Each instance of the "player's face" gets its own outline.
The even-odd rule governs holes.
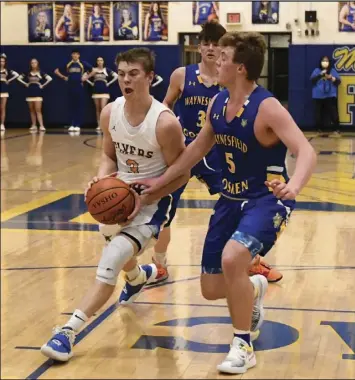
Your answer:
[[[0,61],[0,67],[3,68],[5,67],[5,62],[6,62],[4,58],[1,58]]]
[[[219,57],[221,49],[218,45],[218,43],[209,41],[202,41],[200,45],[199,46],[199,51],[201,55],[202,60],[206,63],[215,63]]]
[[[104,65],[104,59],[100,57],[98,58],[97,59],[97,63],[98,67],[102,68]]]
[[[125,8],[122,12],[122,16],[124,20],[124,21],[128,21],[129,19],[129,11],[126,9]]]
[[[31,69],[37,69],[38,67],[38,63],[37,59],[33,59],[32,61],[31,59]]]
[[[97,14],[101,13],[100,12],[100,6],[99,5],[95,5],[94,8],[94,12]]]
[[[149,94],[149,90],[154,74],[153,72],[146,74],[141,63],[138,62],[134,63],[124,62],[120,62],[118,68],[118,79],[119,85],[123,95],[127,99],[139,99],[140,95]]]
[[[40,23],[44,23],[45,21],[45,14],[42,12],[41,11],[38,15],[38,19]]]
[[[78,61],[80,57],[80,54],[76,52],[72,53],[72,58],[74,61]]]
[[[157,4],[156,1],[153,5],[153,10],[156,14],[158,12],[159,8],[158,2]]]
[[[241,75],[245,76],[246,72],[243,64],[239,64],[234,62],[233,61],[235,49],[231,47],[223,47],[219,58],[217,62],[218,82],[221,86],[226,86],[226,87],[230,84],[235,83]]]

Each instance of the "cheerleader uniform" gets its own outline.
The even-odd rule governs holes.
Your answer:
[[[20,82],[26,85],[28,84],[26,101],[28,102],[43,101],[41,85],[46,86],[51,80],[52,82],[52,77],[47,74],[43,72],[28,72],[30,73],[20,75],[18,79]],[[46,82],[42,83],[44,79]]]
[[[88,83],[93,86],[93,93],[92,97],[93,99],[97,99],[104,98],[109,99],[110,97],[109,93],[108,88],[112,83],[116,81],[118,76],[115,72],[108,68],[104,68],[102,69],[96,69],[97,71],[93,77],[92,76],[91,80],[87,80]],[[108,78],[112,77],[110,78],[112,78],[110,82],[108,82]]]
[[[64,16],[64,28],[66,35],[66,42],[74,42],[75,40],[76,35],[76,31],[73,31],[73,23],[72,18],[70,18],[66,16]]]
[[[4,69],[3,68],[0,72],[1,83],[0,90],[0,97],[3,98],[8,98],[9,96],[9,90],[8,92],[9,84],[10,82],[18,77],[19,75],[18,73],[12,70]]]

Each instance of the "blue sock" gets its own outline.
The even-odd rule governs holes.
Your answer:
[[[235,328],[234,331],[234,337],[237,337],[243,340],[250,346],[251,342],[250,339],[250,332],[244,331],[237,331]]]

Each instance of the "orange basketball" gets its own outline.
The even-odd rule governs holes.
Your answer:
[[[135,200],[133,192],[130,189],[129,185],[117,178],[110,177],[101,179],[90,188],[87,194],[86,202],[88,210],[95,220],[103,224],[109,225],[118,224],[125,222],[128,216],[133,212],[135,205]]]
[[[58,37],[59,37],[61,41],[65,41],[67,38],[67,36],[66,32],[64,28],[62,28],[59,30]]]
[[[103,30],[103,36],[108,37],[109,35],[109,29],[106,25]]]

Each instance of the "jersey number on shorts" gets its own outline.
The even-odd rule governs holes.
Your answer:
[[[200,110],[198,114],[198,123],[196,125],[201,128],[203,127],[206,121],[206,112],[202,110]]]
[[[225,153],[226,160],[227,166],[228,164],[228,169],[231,173],[235,173],[236,169],[235,164],[233,160],[233,154],[231,153]]]

